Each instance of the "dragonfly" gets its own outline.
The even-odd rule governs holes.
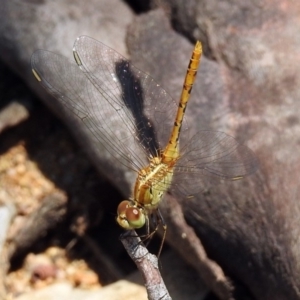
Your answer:
[[[206,130],[202,130],[192,135],[184,117],[202,54],[202,44],[198,41],[195,45],[187,70],[181,94],[178,103],[148,74],[138,69],[125,58],[114,50],[96,40],[86,36],[80,36],[75,41],[73,51],[75,62],[57,54],[44,50],[37,50],[31,57],[32,72],[41,85],[51,94],[69,111],[83,123],[90,135],[93,147],[106,149],[117,161],[136,173],[136,177],[131,196],[120,203],[117,209],[117,223],[126,230],[134,230],[145,226],[150,237],[150,221],[154,223],[154,233],[161,223],[164,229],[163,242],[165,238],[167,227],[159,210],[159,205],[167,191],[180,196],[192,197],[210,185],[225,180],[236,180],[254,172],[258,166],[255,154],[246,146],[240,143],[234,138],[222,132]]]

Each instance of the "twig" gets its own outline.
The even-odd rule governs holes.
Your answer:
[[[36,211],[31,214],[21,230],[10,242],[8,250],[8,256],[10,260],[14,257],[20,255],[28,250],[36,241],[44,236],[48,230],[55,227],[62,219],[65,216],[67,208],[67,198],[64,194],[57,192],[52,194],[45,197],[40,207]]]
[[[149,300],[172,300],[167,290],[163,280],[160,273],[158,266],[158,260],[156,256],[152,254],[150,254],[135,231],[127,231],[121,236],[121,240],[127,252],[135,263],[142,274],[147,292]]]

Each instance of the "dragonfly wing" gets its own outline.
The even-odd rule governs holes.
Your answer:
[[[120,162],[129,168],[137,170],[147,162],[145,154],[136,144],[134,124],[130,123],[130,113],[124,104],[118,103],[112,106],[112,100],[121,97],[121,89],[119,84],[111,74],[114,67],[109,66],[107,61],[102,61],[103,81],[96,85],[90,78],[94,75],[82,72],[75,62],[69,60],[64,57],[48,51],[38,50],[32,55],[31,62],[32,68],[37,74],[43,87],[56,98],[67,108],[65,111],[74,115],[85,124],[85,129],[96,150],[102,153],[106,150]],[[126,127],[121,125],[126,123]]]
[[[128,108],[122,114],[122,118],[129,131],[135,130],[141,146],[145,149],[145,153],[157,156],[159,149],[163,149],[167,143],[172,129],[177,108],[176,103],[168,93],[154,81],[152,77],[132,65],[122,56],[112,49],[98,41],[86,36],[81,36],[76,41],[74,45],[74,50],[78,55],[82,64],[81,68],[88,77],[90,81],[100,90],[105,86],[105,91],[107,102],[116,109],[123,109],[124,105]],[[187,128],[184,124],[183,131]],[[121,96],[115,97],[116,94]],[[117,88],[118,92],[114,92]],[[130,122],[126,121],[127,118]]]
[[[181,149],[181,156],[175,167],[172,188],[185,195],[193,195],[204,190],[211,185],[219,182],[223,180],[236,180],[254,172],[258,166],[258,162],[253,152],[246,146],[238,143],[236,139],[222,132],[212,131],[200,131],[192,137],[189,143]]]

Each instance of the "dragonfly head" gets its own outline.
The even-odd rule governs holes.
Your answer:
[[[120,203],[118,207],[117,212],[118,215],[116,219],[119,225],[125,229],[127,230],[131,230],[140,228],[144,226],[146,221],[145,213],[143,208],[141,207],[137,207],[137,205],[132,201],[125,200]]]

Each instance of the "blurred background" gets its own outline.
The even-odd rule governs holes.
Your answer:
[[[160,263],[164,280],[173,299],[300,299],[299,217],[300,141],[299,113],[300,5],[297,1],[196,0],[186,1],[170,0],[152,1],[90,0],[85,2],[76,0],[2,0],[0,10],[0,257],[0,298],[7,299],[97,299],[147,299],[141,277],[118,240],[122,231],[115,221],[116,209],[119,202],[129,197],[134,174],[129,172],[108,153],[93,149],[90,138],[74,120],[63,114],[57,102],[40,87],[31,72],[30,57],[35,50],[44,48],[72,59],[72,45],[78,36],[87,35],[106,44],[130,60],[135,66],[148,73],[173,97],[174,101],[178,101],[191,52],[196,39],[203,43],[204,55],[187,111],[187,120],[192,132],[205,129],[218,130],[235,137],[254,151],[259,161],[259,170],[241,181],[212,186],[192,200],[167,195],[160,208],[169,228]],[[149,246],[150,252],[157,253],[161,239],[158,235]]]

